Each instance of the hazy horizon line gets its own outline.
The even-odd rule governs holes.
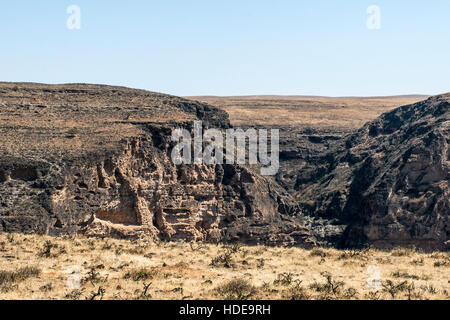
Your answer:
[[[115,84],[83,82],[64,82],[58,83],[54,82],[50,83],[30,81],[10,81],[0,80],[0,83],[19,84],[55,85],[94,85],[116,87],[121,87],[131,89],[141,90],[158,93],[176,96],[184,98],[254,98],[261,97],[265,98],[274,97],[282,97],[286,98],[291,97],[314,98],[332,98],[337,99],[341,98],[352,99],[359,99],[364,98],[368,99],[385,98],[417,97],[428,97],[440,95],[448,93],[449,92],[444,92],[436,94],[413,93],[409,94],[398,94],[388,95],[384,94],[378,95],[344,95],[340,96],[328,95],[295,94],[278,94],[274,93],[268,94],[232,94],[228,95],[218,94],[190,94],[186,95],[164,92],[157,89],[150,89],[146,88]]]

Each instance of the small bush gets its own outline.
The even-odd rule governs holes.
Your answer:
[[[57,248],[57,245],[52,243],[50,240],[46,240],[41,249],[39,250],[38,255],[40,257],[49,258],[53,256],[52,254],[52,250],[53,248]]]
[[[150,287],[152,284],[151,282],[148,284],[145,283],[144,282],[142,291],[140,290],[136,290],[135,294],[137,295],[136,300],[148,300],[152,298],[152,295],[148,292]]]
[[[434,287],[433,285],[429,284],[425,285],[423,285],[422,284],[421,289],[424,291],[433,295],[435,295],[439,293],[439,290]]]
[[[238,253],[241,247],[238,243],[234,245],[225,247],[225,248],[224,252],[212,259],[211,264],[211,265],[215,267],[219,267],[232,268],[233,266],[232,261],[234,254]]]
[[[237,253],[241,250],[242,246],[240,243],[235,243],[237,244],[234,244],[227,246],[228,251],[229,250],[233,253]]]
[[[416,259],[412,261],[413,266],[414,265],[423,266],[424,264],[424,258],[419,258],[421,259]]]
[[[265,259],[261,258],[259,259],[257,259],[257,268],[259,269],[264,267],[265,263]]]
[[[94,266],[80,282],[85,283],[91,282],[89,283],[94,284],[107,281],[107,277],[101,277],[99,272],[96,271]]]
[[[14,243],[15,239],[13,234],[7,234],[7,241],[10,243]]]
[[[294,281],[295,284],[288,289],[287,293],[290,300],[309,300],[311,297],[301,285],[303,281],[297,280]]]
[[[381,294],[377,291],[372,291],[370,292],[366,294],[365,293],[365,298],[368,300],[380,300],[381,298]]]
[[[405,288],[407,298],[409,299],[407,300],[412,300],[417,299],[421,300],[423,298],[421,294],[417,290],[416,292],[415,284],[413,283],[409,284],[407,284]]]
[[[290,273],[285,273],[287,272],[279,274],[278,275],[276,280],[274,280],[274,285],[276,286],[280,285],[287,286],[291,285],[291,284],[293,281],[294,274],[289,272]]]
[[[0,285],[1,285],[20,282],[32,277],[37,277],[41,274],[41,270],[39,268],[33,267],[23,267],[25,268],[21,268],[16,271],[0,271]]]
[[[128,250],[128,254],[135,255],[144,255],[145,253],[145,248],[141,247],[133,247]]]
[[[441,267],[449,265],[450,263],[446,261],[438,261],[434,263],[434,267]]]
[[[100,286],[97,291],[97,292],[92,291],[90,297],[87,298],[87,300],[96,300],[98,297],[98,300],[102,300],[104,296],[105,292],[105,290],[104,288]]]
[[[390,280],[385,280],[387,281],[382,282],[382,285],[383,291],[389,293],[393,299],[401,292],[405,291],[406,290],[408,286],[408,282],[406,281],[396,283]]]
[[[189,244],[191,251],[199,251],[203,249],[204,249],[208,248],[203,244],[199,244],[197,245],[196,246],[194,242],[190,242]]]
[[[328,253],[323,250],[319,248],[316,248],[311,251],[310,256],[315,257],[320,257],[324,258],[328,256]]]
[[[326,283],[320,283],[316,282],[310,285],[310,289],[317,291],[326,295],[331,295],[338,296],[341,292],[344,286],[344,282],[340,281],[335,281],[332,276],[332,275],[324,271],[321,275],[326,279]]]
[[[343,251],[339,257],[339,259],[343,260],[355,258],[364,258],[366,253],[367,253],[367,250],[345,250],[344,253]]]
[[[342,294],[342,298],[345,299],[349,300],[350,299],[357,299],[358,291],[356,289],[352,288],[347,288],[349,289],[345,289]]]
[[[247,300],[254,296],[257,292],[256,288],[252,285],[245,279],[234,279],[222,285],[216,289],[219,295],[223,297],[226,300]]]
[[[411,279],[418,280],[420,279],[420,277],[415,275],[404,272],[397,271],[393,273],[392,272],[392,277],[399,278]]]
[[[11,291],[18,289],[18,285],[16,284],[9,283],[5,283],[5,284],[0,285],[0,292],[5,294]]]
[[[113,248],[113,244],[108,242],[105,242],[101,248],[103,250],[111,250]]]
[[[399,257],[408,256],[414,255],[416,252],[415,248],[398,248],[400,249],[396,249],[391,252],[391,256]]]
[[[158,273],[158,271],[154,269],[148,269],[142,268],[140,269],[132,270],[128,272],[124,275],[124,279],[131,279],[136,282],[140,281],[144,281],[154,279],[155,277]]]
[[[444,259],[450,260],[450,253],[446,252],[448,253],[442,252],[434,252],[430,254],[429,257],[433,259],[442,259],[446,260]]]
[[[71,300],[79,300],[85,289],[83,288],[79,289],[75,289],[65,295],[65,298]]]
[[[232,253],[228,251],[227,251],[222,254],[217,256],[211,260],[211,265],[215,267],[220,267],[222,266],[226,268],[231,268],[232,266]]]
[[[38,289],[42,292],[48,292],[53,290],[53,287],[51,283],[49,283],[47,284],[42,286]]]

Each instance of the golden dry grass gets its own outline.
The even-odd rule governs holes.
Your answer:
[[[324,97],[292,96],[258,96],[224,97],[205,96],[189,97],[189,99],[201,101],[221,108],[228,112],[232,124],[236,126],[251,126],[256,125],[273,126],[280,125],[285,126],[308,127],[327,129],[331,128],[350,129],[356,129],[382,114],[400,106],[414,103],[426,99],[428,96],[408,96],[376,97],[344,97],[340,98]]]
[[[134,241],[77,237],[52,238],[45,236],[34,236],[0,234],[0,299],[254,299],[449,299],[450,283],[450,253],[422,253],[407,249],[400,249],[388,252],[374,250],[356,251],[342,251],[331,249],[272,248],[260,246],[227,247],[222,245],[205,245],[182,243],[149,243],[142,241]],[[373,288],[368,287],[367,280],[380,270],[380,283],[373,282]],[[80,287],[75,286],[80,279]]]

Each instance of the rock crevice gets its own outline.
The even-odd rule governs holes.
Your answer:
[[[0,112],[0,131],[8,137],[1,146],[5,152],[0,157],[0,231],[59,235],[80,233],[92,236],[214,242],[228,242],[239,241],[254,244],[312,246],[315,240],[301,222],[301,211],[293,198],[275,182],[259,175],[251,168],[235,165],[174,165],[170,158],[173,143],[170,138],[173,129],[180,127],[192,130],[193,121],[201,120],[205,128],[212,127],[223,130],[230,127],[227,113],[207,105],[169,96],[144,91],[115,87],[87,85],[73,85],[51,86],[35,84],[0,84],[0,99],[4,106]]]

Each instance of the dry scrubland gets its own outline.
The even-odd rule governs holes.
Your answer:
[[[450,284],[450,256],[449,252],[422,253],[407,249],[400,249],[388,252],[372,250],[354,251],[340,251],[332,249],[318,249],[280,248],[189,244],[185,243],[148,243],[140,241],[133,241],[76,237],[53,238],[44,236],[28,236],[16,234],[0,234],[0,299],[7,299],[444,299],[449,300]],[[376,265],[382,274],[379,289],[369,289],[365,283]],[[76,280],[79,269],[80,289],[67,288],[68,277]]]
[[[236,126],[248,126],[257,125],[274,126],[278,125],[287,126],[323,128],[337,128],[356,129],[382,114],[400,106],[414,103],[426,99],[428,96],[410,95],[408,96],[376,97],[344,97],[340,98],[326,97],[291,96],[256,96],[226,97],[204,96],[188,97],[189,99],[201,101],[224,109],[230,116],[231,123]]]

